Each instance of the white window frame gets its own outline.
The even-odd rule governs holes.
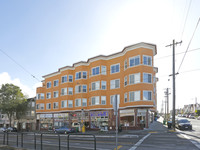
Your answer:
[[[93,76],[100,75],[101,71],[100,73],[100,66],[95,66],[97,67],[93,67],[91,70],[91,76]],[[99,68],[99,74],[96,74],[96,71],[94,75],[93,73],[93,69],[97,69],[95,68]]]
[[[67,81],[67,75],[63,76],[61,78],[61,83],[66,83]],[[64,82],[63,80],[64,77]],[[66,77],[66,81],[65,79]]]
[[[106,75],[107,73],[107,67],[103,65],[101,67],[101,73],[102,75]]]
[[[51,103],[47,103],[46,104],[46,109],[49,110],[51,109]],[[50,104],[50,108],[49,109],[49,104]]]
[[[143,100],[146,101],[152,101],[152,95],[153,97],[152,92],[153,91],[148,90],[143,90]],[[151,99],[149,100],[150,99],[145,99],[144,93],[146,92],[150,92],[151,94]],[[148,94],[148,96],[149,96],[149,95]]]
[[[77,93],[81,93],[82,89],[82,85],[76,85],[75,87],[75,91],[76,95]]]
[[[67,95],[67,88],[62,88],[61,91],[61,96]],[[63,93],[63,91],[64,91],[64,92]]]
[[[120,71],[120,63],[119,63],[115,64],[114,64],[110,66],[110,74],[113,74],[121,72]],[[115,72],[112,73],[112,68],[113,66],[117,67],[115,66],[119,65],[119,72],[116,72],[116,68],[115,68]]]
[[[53,98],[58,98],[59,96],[59,92],[58,91],[54,91],[53,94]],[[56,92],[57,94],[56,95],[58,96],[55,96],[55,94]]]
[[[116,89],[120,88],[120,79],[114,79],[115,80],[110,80],[110,89]],[[116,84],[118,80],[119,80],[119,87],[116,87]]]
[[[105,81],[101,81],[101,88],[102,90],[106,90],[107,88],[107,82]],[[106,88],[103,88],[104,87]]]
[[[124,93],[124,103],[127,103],[128,101],[128,97],[127,93],[128,92]]]
[[[40,93],[40,99],[44,99],[44,93]]]
[[[68,87],[68,95],[73,95],[73,89],[72,87]],[[71,91],[72,93],[72,94],[70,93]]]
[[[125,76],[124,79],[124,87],[126,87],[128,85],[127,76]]]
[[[51,88],[51,81],[47,82],[47,84],[46,88]]]
[[[82,106],[81,99],[82,98],[78,98],[76,99],[75,100],[75,107],[81,107]],[[78,104],[78,105],[77,106],[77,104]]]
[[[129,67],[133,67],[136,66],[140,65],[141,62],[140,61],[141,60],[140,55],[136,55],[138,56],[130,57],[129,60]],[[139,62],[140,63],[136,65],[135,63],[135,59],[138,58],[139,58]],[[130,64],[131,59],[134,59],[134,65],[131,66],[131,62]]]
[[[130,91],[129,94],[129,102],[133,102],[141,100],[140,99],[140,91]],[[132,100],[130,95],[131,95],[132,92],[133,94],[133,100]],[[137,97],[138,97],[138,98],[137,99]]]
[[[87,93],[87,85],[82,85],[82,93]],[[85,90],[86,88],[86,90],[85,92],[83,87],[86,86]]]
[[[73,104],[73,100],[68,100],[68,108],[73,108]],[[70,106],[71,104],[72,106]]]
[[[143,65],[150,66],[152,66],[152,56],[144,55],[143,56]],[[145,64],[144,57],[147,57],[147,64]],[[150,59],[150,65],[149,62],[149,57]]]
[[[127,59],[124,61],[124,70],[126,70],[128,68]]]
[[[67,106],[67,100],[62,100],[61,103],[61,108],[67,108],[68,104]]]
[[[73,75],[68,75],[68,82],[72,83],[73,81],[73,77]],[[71,80],[72,80],[71,82],[70,80]],[[70,78],[71,78],[72,79],[70,79]]]
[[[87,107],[87,99],[86,98],[82,98],[82,105],[83,107]]]
[[[140,83],[141,81],[140,73],[136,73],[134,74],[130,74],[129,77],[129,85]],[[132,81],[130,76],[134,76],[134,80],[132,84]],[[139,76],[139,82],[137,79]]]
[[[101,105],[102,105],[106,105],[106,96],[101,96]],[[104,101],[104,104],[103,103]]]
[[[92,82],[91,85],[91,90],[93,91],[100,90],[100,81],[95,81],[97,82]],[[95,88],[94,90],[92,84],[95,84]]]
[[[53,109],[58,109],[59,108],[59,103],[58,102],[53,102]],[[55,104],[57,104],[55,105]],[[55,106],[56,106],[56,107]]]
[[[80,71],[78,72],[76,72],[75,75],[75,80],[83,79],[82,78],[82,72]],[[78,77],[77,79],[77,75],[78,73]]]
[[[47,92],[46,95],[46,99],[51,99],[51,92]]]
[[[145,73],[144,71],[143,76],[143,83],[148,83],[152,84],[152,78],[152,74],[150,73]],[[149,81],[149,74],[151,76],[150,80],[151,79],[150,83]],[[144,76],[147,75],[147,78]],[[144,81],[147,79],[147,82]]]
[[[83,71],[82,72],[82,79],[86,79],[87,79],[87,71]],[[84,73],[85,72],[86,73],[86,77],[84,78],[83,72]]]
[[[56,87],[59,85],[59,80],[58,79],[53,81],[53,86]],[[56,83],[56,84],[55,85],[55,83]]]
[[[44,103],[40,103],[40,110],[44,110]]]
[[[91,98],[91,104],[93,105],[98,105],[100,104],[100,100],[99,96],[96,96],[92,97]],[[93,104],[93,98],[94,98],[94,102],[96,103]]]

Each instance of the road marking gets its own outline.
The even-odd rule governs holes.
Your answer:
[[[151,131],[153,132],[148,132],[151,133],[159,133],[155,131]]]
[[[190,137],[186,135],[181,133],[179,129],[180,134],[179,132],[179,134],[183,136],[183,137],[187,139],[197,147],[200,149],[200,143],[191,139]]]
[[[128,150],[135,150],[145,139],[151,135],[151,133],[148,134],[137,142],[133,147]]]
[[[118,150],[122,147],[121,145],[117,147],[117,149]],[[114,149],[115,150],[116,150],[116,148]]]

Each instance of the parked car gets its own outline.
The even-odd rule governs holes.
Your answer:
[[[0,128],[0,132],[6,132],[8,130],[6,128],[2,127]]]
[[[176,127],[181,130],[192,130],[192,124],[190,123],[191,122],[186,119],[179,119],[181,120],[177,120],[176,123]]]
[[[8,127],[7,130],[7,132],[17,132],[17,128],[13,127]]]
[[[200,120],[200,116],[199,117],[198,115],[197,120]]]
[[[191,119],[195,119],[195,116],[194,115],[190,115],[189,118]]]
[[[64,126],[62,127],[61,127],[57,129],[56,128],[54,132],[57,133],[66,134],[70,133],[74,133],[75,131],[75,129],[73,128],[71,128]]]

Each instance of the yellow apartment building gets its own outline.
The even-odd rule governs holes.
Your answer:
[[[118,111],[119,117],[118,115],[119,124],[128,129],[140,129],[144,127],[148,128],[149,123],[152,119],[153,113],[157,111],[157,101],[156,84],[157,80],[156,75],[158,68],[154,67],[154,57],[157,53],[156,45],[142,42],[140,43],[125,47],[122,51],[108,56],[101,55],[88,59],[87,62],[82,61],[75,63],[71,66],[67,66],[57,69],[59,71],[43,76],[44,79],[42,87],[37,87],[36,114],[37,112],[37,125],[39,130],[56,128],[62,126],[67,125],[71,126],[72,124],[83,123],[85,124],[87,129],[99,130],[101,129],[110,130],[115,129],[115,118],[113,108],[113,104],[116,100],[119,104]]]

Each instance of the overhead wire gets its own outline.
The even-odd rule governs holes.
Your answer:
[[[179,72],[183,63],[184,60],[189,48],[194,36],[200,21],[200,18],[199,18],[194,31],[192,36],[189,42],[186,50],[180,65],[177,72]]]
[[[42,81],[40,80],[35,76],[28,71],[25,67],[20,64],[14,59],[1,49],[0,50],[4,55],[5,55],[16,64],[27,73],[33,77],[35,79],[40,82]]]

